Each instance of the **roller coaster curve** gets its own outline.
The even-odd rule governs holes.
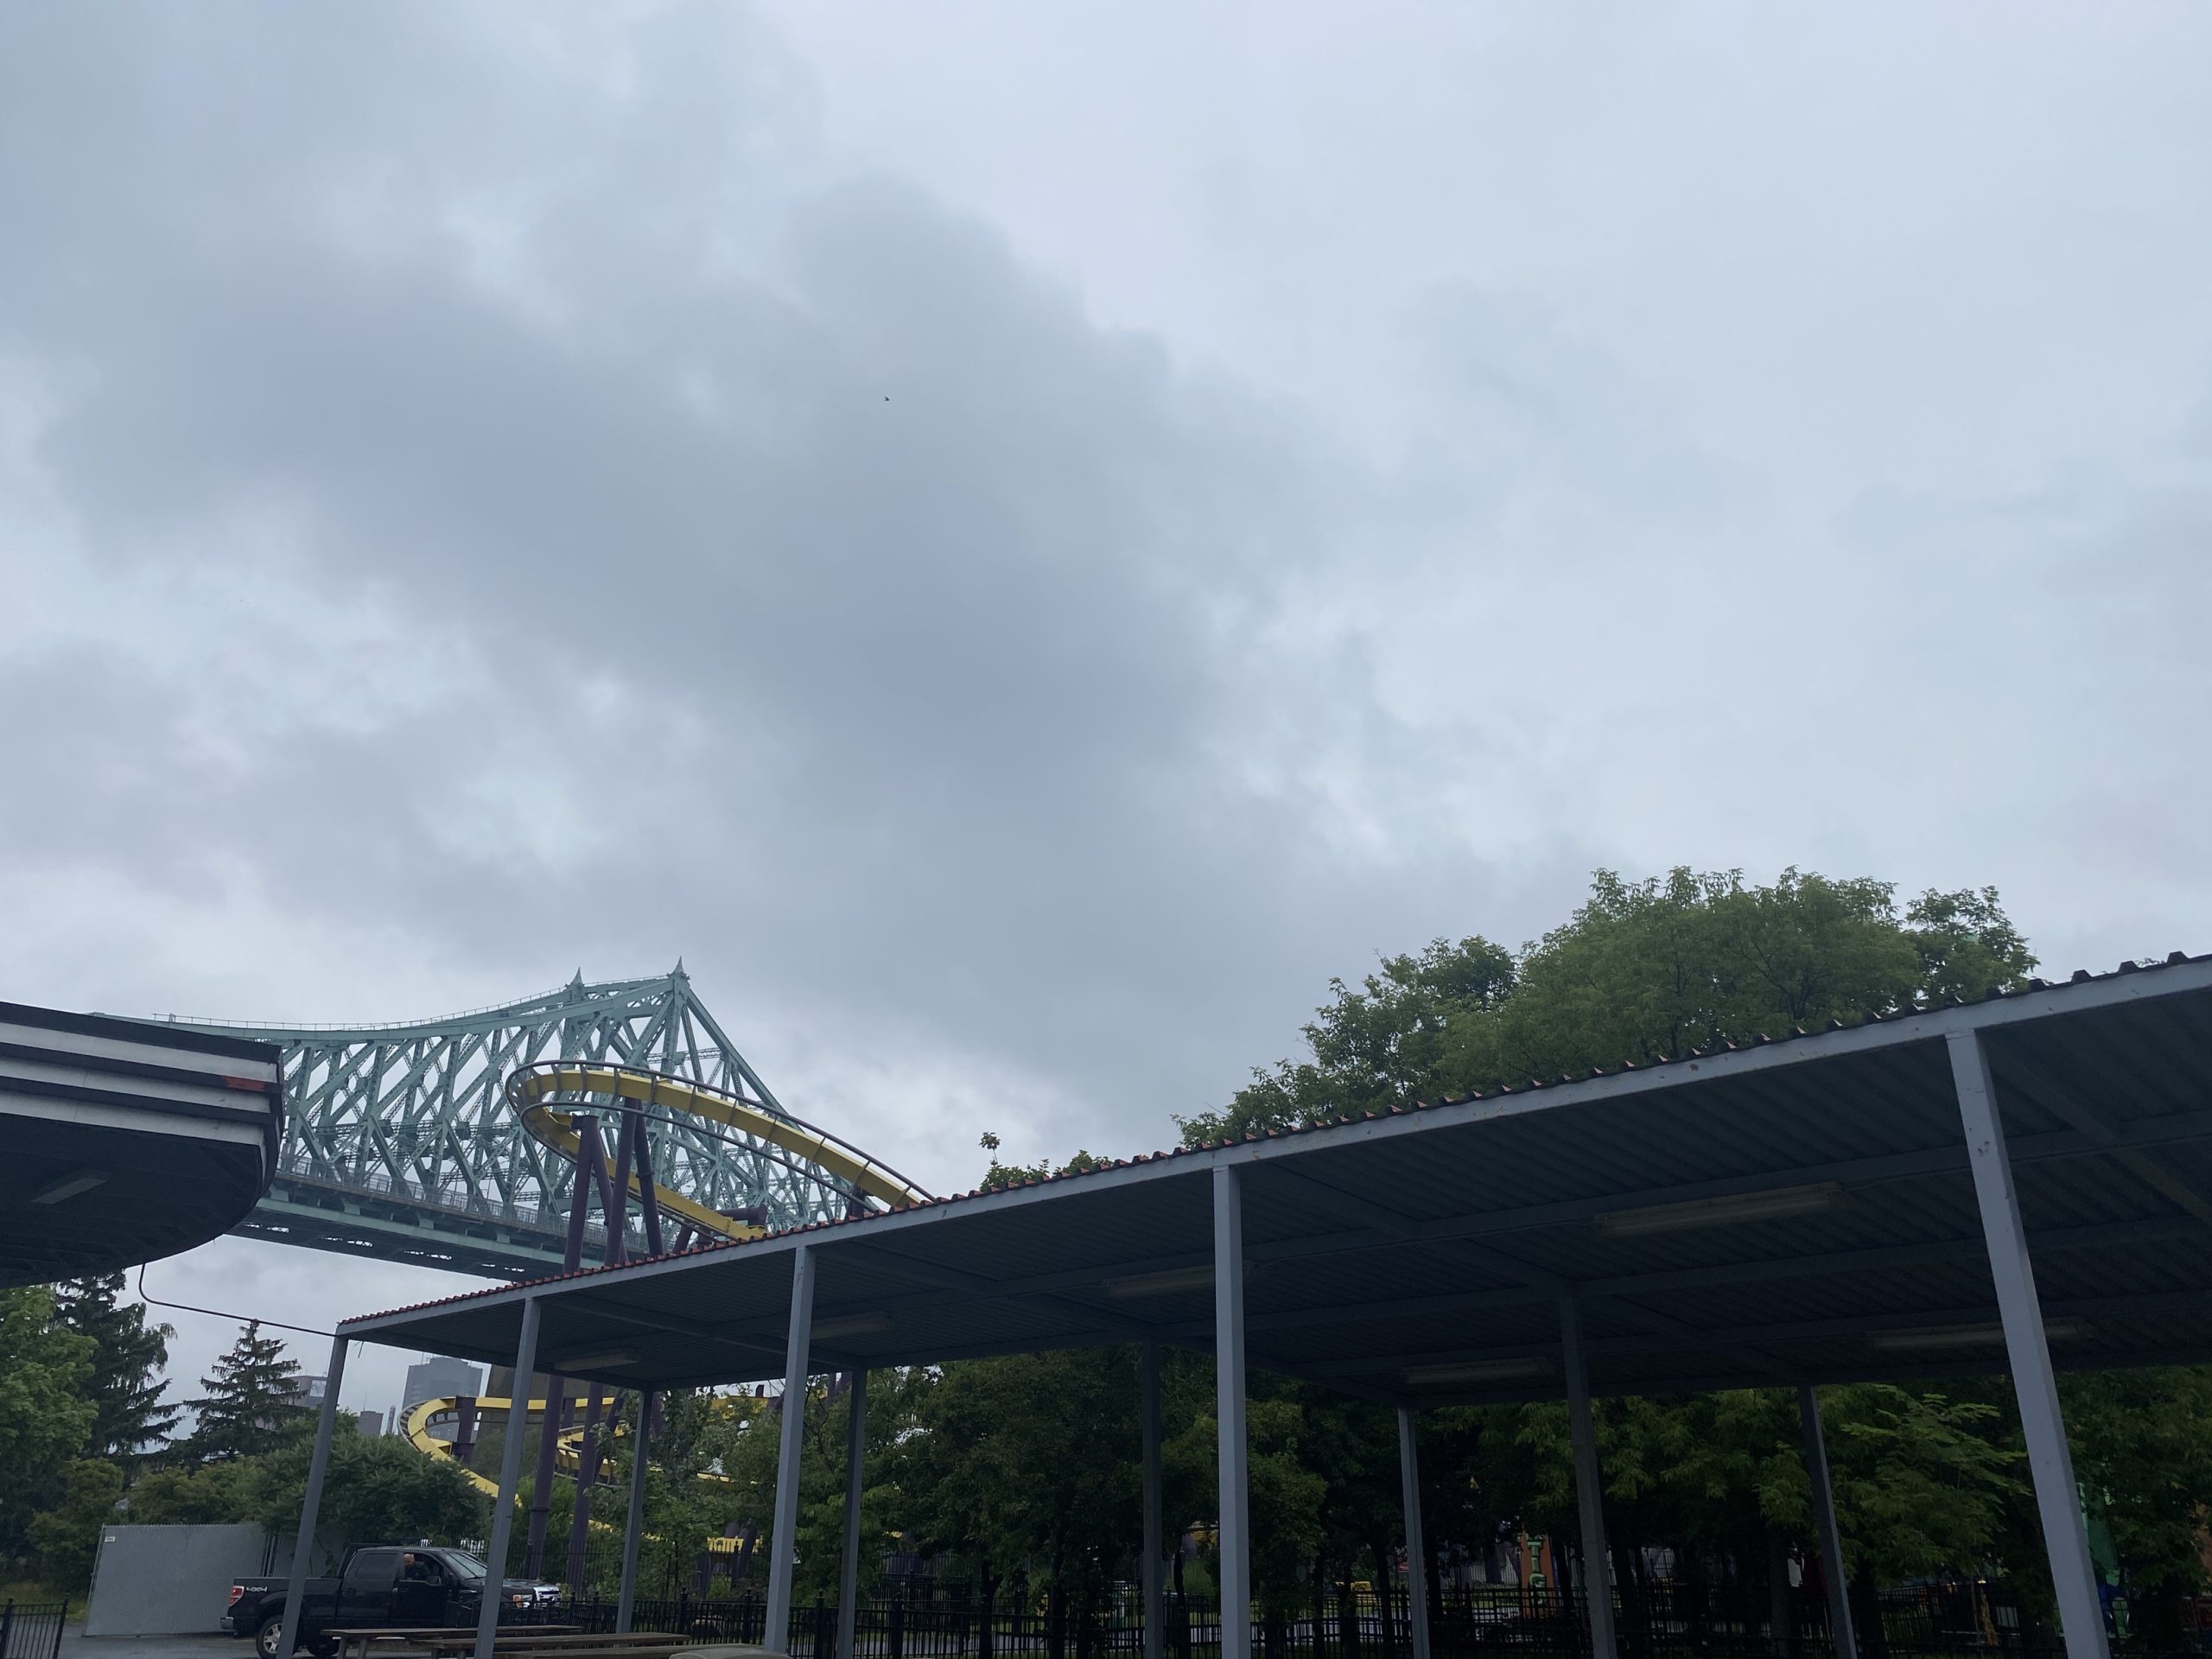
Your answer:
[[[597,1096],[669,1115],[661,1121],[715,1123],[741,1133],[777,1149],[774,1154],[843,1188],[853,1205],[894,1207],[926,1200],[929,1194],[903,1176],[839,1137],[796,1118],[770,1112],[762,1103],[692,1079],[622,1065],[549,1062],[518,1068],[505,1084],[505,1101],[531,1139],[574,1165],[582,1147],[574,1111],[559,1110],[547,1102],[553,1096]],[[697,1234],[734,1240],[757,1236],[766,1229],[663,1189],[653,1195],[662,1213]],[[624,1198],[644,1196],[639,1175],[632,1172]]]

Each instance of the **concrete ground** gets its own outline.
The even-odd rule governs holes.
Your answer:
[[[128,1637],[86,1637],[79,1623],[64,1626],[58,1659],[253,1659],[251,1643],[222,1635]]]

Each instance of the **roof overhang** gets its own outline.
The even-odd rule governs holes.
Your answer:
[[[1952,1074],[1949,1039],[1977,1033],[1991,1064],[2056,1364],[2126,1365],[2212,1359],[2212,959],[2154,966],[1643,1067],[1127,1163],[1065,1178],[348,1321],[346,1335],[497,1363],[512,1360],[524,1298],[542,1299],[541,1365],[621,1386],[698,1386],[780,1375],[794,1251],[815,1252],[814,1370],[891,1365],[1141,1339],[1211,1346],[1212,1172],[1242,1171],[1249,1363],[1370,1397],[1414,1402],[1549,1397],[1560,1389],[1559,1298],[1577,1294],[1594,1390],[1644,1393],[1999,1371],[2005,1358]]]
[[[229,1230],[246,1216],[268,1185],[282,1137],[283,1103],[280,1052],[273,1045],[175,1030],[164,1025],[0,1003],[0,1128],[9,1154],[0,1165],[0,1285],[35,1283],[108,1272],[188,1249]]]

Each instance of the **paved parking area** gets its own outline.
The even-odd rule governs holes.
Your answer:
[[[128,1637],[88,1637],[83,1635],[80,1624],[64,1627],[60,1649],[60,1659],[251,1659],[252,1645],[249,1642],[220,1635]]]

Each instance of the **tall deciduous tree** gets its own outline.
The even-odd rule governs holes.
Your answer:
[[[87,1392],[93,1344],[90,1340],[57,1326],[52,1318],[52,1294],[44,1287],[0,1288],[0,1552],[21,1552],[30,1516],[62,1494],[64,1466],[82,1451],[97,1410]]]
[[[97,1412],[84,1453],[90,1458],[114,1462],[127,1473],[169,1439],[182,1407],[164,1399],[168,1385],[162,1375],[168,1358],[167,1341],[175,1334],[167,1324],[148,1324],[144,1305],[124,1300],[124,1276],[118,1274],[62,1282],[54,1289],[54,1319],[57,1325],[94,1343],[89,1389]]]
[[[217,1360],[213,1371],[201,1381],[207,1394],[189,1402],[195,1414],[195,1427],[180,1449],[184,1457],[194,1462],[220,1462],[274,1452],[285,1445],[296,1426],[308,1416],[302,1397],[299,1364],[285,1356],[283,1341],[261,1335],[257,1321],[248,1320],[231,1349]]]
[[[1698,874],[1685,867],[1637,882],[1599,870],[1586,900],[1567,922],[1513,955],[1479,936],[1433,942],[1419,955],[1389,957],[1355,989],[1339,979],[1304,1031],[1308,1055],[1258,1072],[1224,1109],[1179,1120],[1186,1145],[1263,1128],[1303,1125],[1414,1101],[1769,1036],[1834,1019],[1852,1020],[1922,1001],[2022,985],[2035,962],[1992,888],[1926,893],[1900,909],[1893,885],[1866,878],[1835,879],[1790,868],[1766,887],[1747,884],[1739,871]]]

